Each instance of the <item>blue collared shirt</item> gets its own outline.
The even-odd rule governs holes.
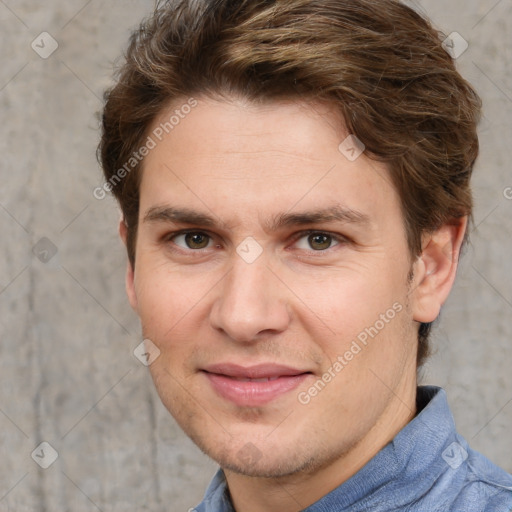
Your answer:
[[[415,512],[512,512],[512,476],[493,464],[482,455],[471,449],[465,439],[456,432],[453,418],[443,389],[431,386],[418,387],[417,401],[419,413],[403,429],[358,472],[326,496],[307,508],[302,512],[396,512],[400,511]],[[226,481],[223,472],[219,469],[206,492],[203,502],[193,510],[199,512],[235,512],[229,498]]]

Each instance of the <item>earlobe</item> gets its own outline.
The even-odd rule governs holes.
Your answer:
[[[128,258],[126,271],[125,276],[125,286],[127,295],[131,306],[134,311],[138,312],[138,303],[135,288],[135,282],[134,269],[131,263]],[[125,222],[122,217],[119,224],[119,234],[121,239],[126,247],[127,243],[127,227]]]
[[[447,299],[455,279],[460,252],[467,226],[467,217],[461,217],[443,225],[437,230],[424,237],[422,252],[414,264],[414,275],[411,290],[412,297],[413,317],[415,321],[423,323],[432,322],[438,317],[441,307]]]

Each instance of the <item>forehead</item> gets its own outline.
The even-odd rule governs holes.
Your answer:
[[[196,98],[194,108],[182,108],[191,102],[186,98],[175,102],[156,119],[150,129],[150,135],[155,141],[155,146],[145,158],[141,188],[141,217],[150,209],[166,204],[182,207],[193,205],[204,213],[208,210],[221,216],[230,206],[239,217],[255,214],[264,222],[266,213],[274,217],[285,211],[317,208],[321,205],[342,207],[359,212],[368,217],[379,217],[379,209],[396,209],[398,200],[386,167],[359,153],[363,148],[347,131],[342,118],[331,104],[286,101],[258,104],[234,99],[230,101]]]
[[[158,116],[151,127],[151,132],[161,136],[176,147],[185,142],[188,150],[195,149],[200,155],[214,148],[213,154],[228,153],[244,153],[244,158],[261,157],[263,152],[278,151],[289,152],[289,157],[317,160],[323,159],[318,142],[329,134],[329,139],[324,143],[341,140],[348,135],[342,115],[336,113],[335,104],[300,100],[281,100],[258,102],[233,97],[229,99],[214,99],[207,97],[200,97],[194,100],[195,107],[187,108],[191,101],[189,97],[176,100]],[[215,148],[210,144],[215,141]]]

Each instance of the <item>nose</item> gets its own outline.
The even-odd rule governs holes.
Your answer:
[[[211,325],[216,329],[222,331],[232,339],[238,342],[249,343],[258,341],[261,337],[279,333],[285,331],[290,322],[289,306],[283,285],[268,267],[265,258],[261,257],[253,263],[248,263],[235,254],[231,270],[221,282],[210,313]]]

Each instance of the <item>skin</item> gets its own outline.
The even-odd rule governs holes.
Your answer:
[[[198,97],[198,105],[145,158],[140,193],[140,209],[135,268],[128,265],[126,284],[130,303],[140,317],[143,333],[161,352],[149,368],[161,399],[188,436],[224,469],[236,512],[296,512],[309,506],[352,476],[415,416],[417,331],[419,322],[434,321],[452,286],[467,219],[461,218],[424,237],[422,255],[412,260],[407,244],[399,198],[391,183],[387,168],[363,155],[351,162],[337,148],[347,135],[343,122],[328,105],[297,102],[252,103],[233,98],[218,100]],[[261,406],[239,406],[216,393],[202,369],[208,365],[226,362],[247,366],[272,362],[311,372],[297,388]],[[350,347],[353,340],[397,303],[403,307],[308,404],[299,403],[298,394],[309,390]],[[366,222],[320,220],[303,225],[294,223],[271,230],[271,221],[286,213],[298,214],[331,207],[345,208],[359,212]],[[192,210],[213,217],[214,224],[170,220],[161,211],[171,207]],[[257,241],[263,253],[249,264],[235,250],[249,236]],[[196,233],[188,237],[175,234],[184,228]],[[120,221],[120,235],[126,242],[126,225]],[[155,126],[170,115],[166,110]]]

